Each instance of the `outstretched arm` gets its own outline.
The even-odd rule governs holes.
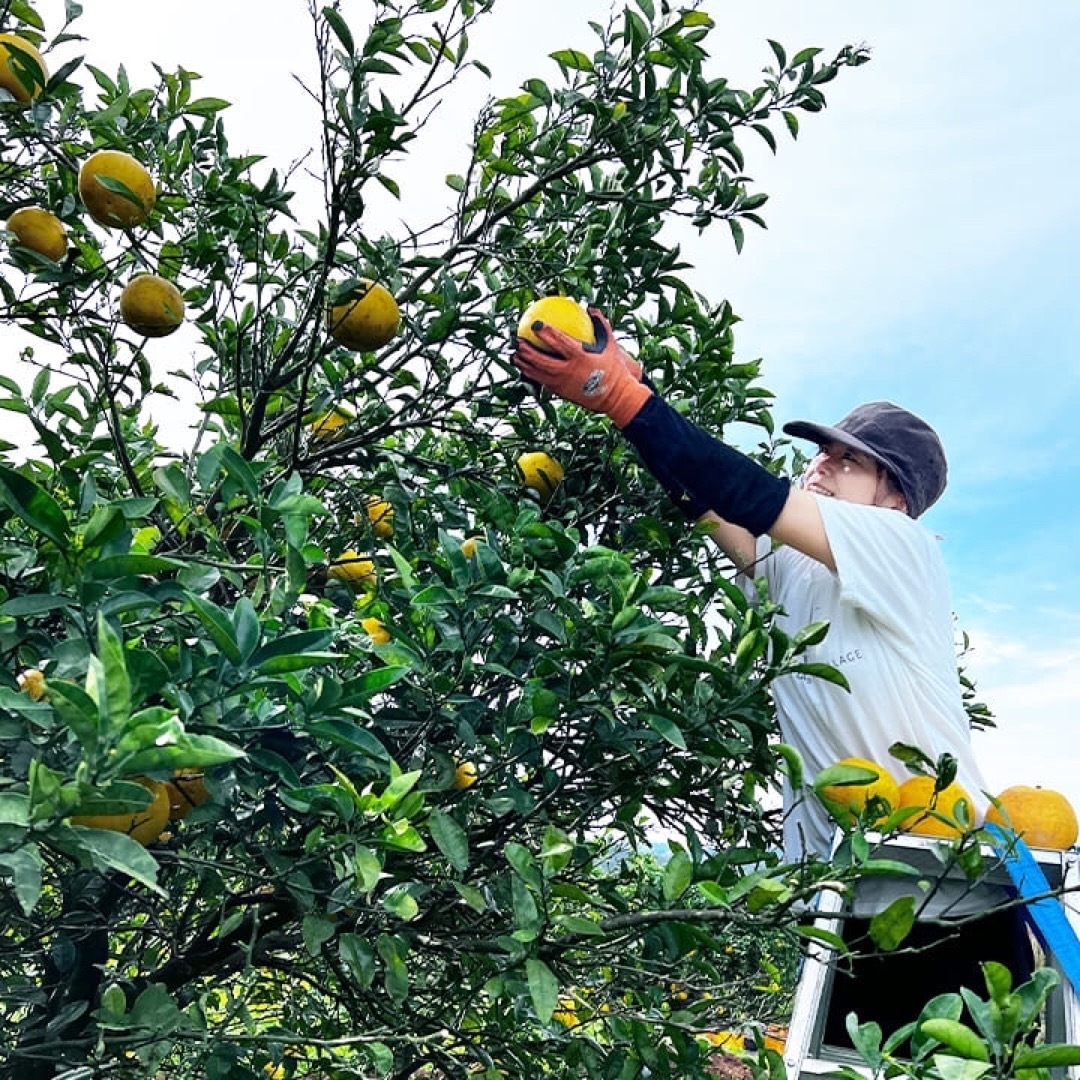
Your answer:
[[[799,488],[791,488],[776,520],[767,531],[772,539],[800,551],[835,571],[835,562],[816,498]],[[753,573],[756,556],[756,537],[749,530],[725,520],[710,509],[697,520],[698,527],[706,529],[710,538],[724,553],[739,572]]]
[[[627,355],[616,342],[608,321],[595,307],[589,310],[597,332],[595,345],[587,345],[543,323],[532,326],[544,349],[519,339],[513,362],[525,375],[565,399],[608,416],[638,451],[645,465],[692,521],[709,514],[710,535],[741,570],[754,560],[754,537],[767,534],[834,568],[832,556],[816,499],[701,429],[682,416],[640,379],[640,368],[630,367]]]

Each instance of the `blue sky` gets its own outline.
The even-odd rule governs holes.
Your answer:
[[[707,0],[706,8],[720,25],[712,44],[715,72],[746,86],[772,58],[765,39],[776,38],[790,51],[814,44],[830,54],[846,43],[866,43],[874,58],[828,86],[825,112],[805,118],[798,142],[782,139],[779,155],[752,146],[747,172],[769,195],[766,233],[749,227],[745,251],[737,256],[724,235],[687,243],[701,291],[728,298],[742,319],[735,342],[742,358],[763,358],[763,383],[776,393],[776,418],[834,421],[860,401],[887,398],[918,412],[938,428],[950,457],[950,487],[924,520],[940,534],[951,575],[958,625],[973,638],[968,666],[1000,727],[975,739],[991,791],[1019,782],[1058,787],[1080,808],[1080,751],[1072,730],[1080,715],[1080,583],[1070,557],[1080,537],[1080,512],[1072,495],[1080,450],[1080,368],[1075,349],[1080,319],[1073,295],[1080,247],[1076,119],[1080,114],[1080,86],[1073,73],[1073,52],[1080,39],[1080,6],[1073,0],[1040,0],[1024,5],[996,0],[870,4],[862,0]],[[149,60],[202,73],[201,91],[235,102],[226,119],[233,150],[261,150],[283,165],[317,140],[300,91],[285,76],[306,70],[311,40],[304,0],[266,0],[255,18],[249,5],[190,0],[181,19],[142,20],[133,33],[123,5],[89,4],[79,27],[91,38],[93,62],[109,71],[123,61],[137,78],[150,79]],[[502,0],[473,45],[493,69],[493,82],[472,84],[473,98],[513,92],[526,75],[555,74],[545,54],[558,46],[591,44],[586,20],[606,18],[607,0]],[[468,135],[447,117],[440,126],[444,153],[455,154]],[[51,27],[59,24],[60,0],[41,0]],[[345,13],[359,18],[367,5],[345,1]],[[468,107],[453,112],[467,123]]]

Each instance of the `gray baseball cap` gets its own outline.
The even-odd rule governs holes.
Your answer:
[[[784,424],[783,432],[813,441],[819,445],[838,442],[867,454],[881,464],[894,478],[905,498],[909,516],[917,518],[938,499],[946,486],[947,464],[941,441],[935,431],[919,417],[889,402],[872,402],[858,406],[833,427],[805,421],[795,421]]]

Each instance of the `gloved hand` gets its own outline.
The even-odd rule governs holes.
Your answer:
[[[541,349],[520,338],[512,361],[526,377],[546,387],[557,395],[592,411],[604,413],[620,428],[626,427],[654,392],[641,381],[641,367],[617,342],[606,317],[597,308],[588,308],[596,336],[595,344],[587,345],[551,326],[538,322],[531,328],[546,348]]]

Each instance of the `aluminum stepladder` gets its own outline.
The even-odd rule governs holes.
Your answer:
[[[1026,910],[1033,930],[1043,949],[1046,963],[1055,968],[1063,978],[1048,1003],[1046,1018],[1046,1042],[1080,1042],[1080,992],[1076,981],[1080,978],[1080,853],[1076,849],[1062,850],[1031,849],[1001,834],[1001,844],[983,848],[988,864],[987,884],[1006,886],[1025,898],[1061,891],[1060,899],[1054,897],[1031,904]],[[824,945],[812,943],[802,964],[783,1056],[788,1080],[807,1080],[828,1075],[845,1065],[869,1076],[870,1072],[852,1047],[825,1044],[822,1037],[830,1000],[836,953]],[[874,855],[904,862],[936,879],[942,872],[932,849],[942,841],[911,835],[880,842]],[[835,891],[823,891],[818,898],[816,927],[841,935],[844,898]],[[1067,1070],[1072,1080],[1080,1080],[1080,1067]]]

